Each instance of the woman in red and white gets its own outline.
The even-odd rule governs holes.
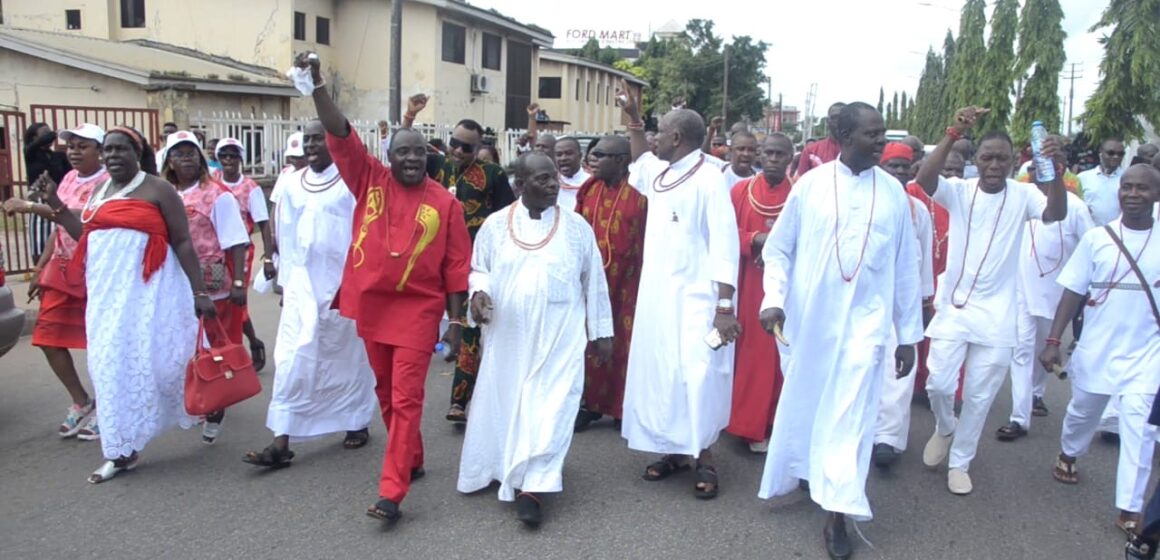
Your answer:
[[[173,185],[181,196],[186,212],[191,238],[209,296],[214,302],[217,315],[230,342],[241,344],[247,286],[244,278],[246,251],[250,241],[237,198],[224,186],[210,178],[208,164],[197,137],[189,131],[178,131],[168,137],[163,153],[162,176]],[[211,445],[220,434],[224,410],[206,416],[202,441]]]
[[[272,277],[275,271],[272,257],[273,241],[267,201],[263,189],[253,180],[242,173],[242,163],[245,159],[246,149],[239,140],[232,138],[222,138],[217,145],[215,155],[222,167],[221,171],[220,182],[231,191],[238,200],[248,236],[252,236],[256,228],[260,232],[263,245],[262,263],[267,277]],[[261,370],[266,362],[265,344],[257,337],[247,307],[243,313],[243,333],[250,343],[251,354],[256,370]],[[252,267],[255,250],[252,242],[247,249],[245,273],[242,279],[248,282],[252,275]]]
[[[139,453],[151,440],[173,426],[191,427],[195,421],[185,413],[183,395],[184,369],[194,353],[198,325],[195,312],[212,315],[216,310],[205,292],[181,202],[170,186],[155,176],[153,152],[138,131],[117,126],[105,136],[102,153],[110,177],[96,186],[78,216],[69,211],[55,184],[46,184],[46,198],[52,217],[72,238],[79,238],[71,266],[82,271],[88,293],[85,321],[88,371],[93,383],[102,434],[100,440],[105,463],[88,478],[89,483],[100,483],[137,466]]]
[[[99,429],[96,418],[94,401],[81,382],[70,349],[86,349],[85,316],[86,294],[83,273],[65,274],[76,248],[76,241],[59,227],[54,228],[48,242],[54,250],[42,253],[29,286],[29,297],[40,297],[39,313],[32,335],[32,344],[42,349],[52,370],[70,394],[72,403],[58,431],[60,438],[75,437],[89,441],[99,439]],[[109,178],[100,156],[106,132],[101,127],[87,123],[73,129],[62,131],[57,136],[67,144],[67,157],[73,169],[66,174],[57,188],[57,195],[70,212],[79,212],[88,200],[95,186],[101,185]],[[35,204],[24,200],[12,199],[4,205],[11,212],[32,213],[50,220],[52,211],[46,204]]]

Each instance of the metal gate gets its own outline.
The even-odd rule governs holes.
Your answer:
[[[0,111],[0,200],[6,200],[14,196],[24,198],[26,183],[23,153],[23,135],[25,131],[25,114],[18,112]],[[5,212],[0,212],[0,257],[3,261],[3,265],[8,273],[18,273],[30,271],[34,265],[31,258],[31,246],[28,234],[28,221],[25,215],[8,216]]]
[[[159,140],[160,128],[158,111],[153,109],[110,107],[91,107],[48,105],[30,105],[31,122],[44,122],[55,130],[65,130],[74,128],[84,123],[96,124],[106,130],[116,126],[129,126],[141,132],[156,149]]]

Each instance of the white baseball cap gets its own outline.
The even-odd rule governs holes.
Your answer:
[[[233,146],[239,150],[240,157],[244,160],[246,156],[246,148],[240,141],[234,138],[227,138],[229,137],[220,139],[215,150],[215,157],[219,158],[223,149],[228,146]]]
[[[289,157],[305,157],[303,146],[304,140],[304,134],[301,132],[295,132],[288,137],[284,156]]]
[[[84,123],[72,129],[60,131],[57,138],[67,143],[71,137],[77,137],[92,140],[102,145],[106,134],[102,128],[94,124],[88,123]]]
[[[187,130],[181,130],[169,135],[166,140],[166,144],[161,151],[161,163],[166,161],[169,150],[178,145],[184,143],[190,143],[197,147],[200,153],[203,149],[201,144],[197,137],[194,133]]]

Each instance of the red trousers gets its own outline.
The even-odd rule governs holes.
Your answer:
[[[420,429],[426,377],[432,353],[367,341],[365,344],[370,364],[376,376],[376,393],[380,404],[382,417],[388,433],[388,440],[379,485],[379,496],[399,504],[404,499],[410,488],[412,470],[423,466],[423,447]]]
[[[238,306],[227,299],[214,300],[218,320],[224,328],[227,338],[231,342],[237,344],[242,344],[243,340],[243,327],[245,308]],[[213,343],[213,335],[209,333],[207,328],[207,335]]]

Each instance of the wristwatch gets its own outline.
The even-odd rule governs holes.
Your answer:
[[[721,310],[733,310],[733,303],[732,299],[726,298],[720,298],[717,302],[716,307]]]
[[[245,283],[242,279],[237,279],[232,282],[233,287],[238,288],[243,288],[245,287]]]

